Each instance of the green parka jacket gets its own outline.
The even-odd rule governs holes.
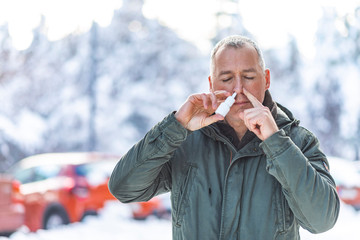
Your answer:
[[[319,149],[319,142],[312,133],[298,125],[288,110],[276,104],[277,112],[275,118],[280,130],[264,141],[254,137],[240,149],[236,149],[230,140],[220,131],[217,123],[193,132],[186,130],[171,114],[149,131],[146,136],[125,154],[115,167],[109,182],[109,188],[112,194],[122,202],[146,201],[158,194],[171,191],[173,236],[174,240],[234,240],[299,239],[299,225],[313,233],[323,232],[333,227],[337,219],[339,211],[339,202],[334,182],[327,169],[328,163],[325,156]]]

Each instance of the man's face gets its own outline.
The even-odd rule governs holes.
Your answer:
[[[236,100],[226,117],[227,120],[240,121],[239,113],[249,108],[253,107],[243,92],[244,88],[253,95],[261,102],[264,100],[265,92],[270,86],[270,74],[269,70],[263,71],[259,63],[256,50],[250,45],[247,44],[241,48],[229,47],[221,47],[216,54],[213,64],[213,74],[209,77],[210,91],[225,90],[231,93],[237,92]]]

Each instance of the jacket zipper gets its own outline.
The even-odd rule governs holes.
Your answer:
[[[227,140],[226,138],[219,136],[218,136],[217,140],[220,141],[221,141],[230,148],[230,163],[226,173],[225,178],[223,190],[224,193],[227,191],[227,180],[229,172],[233,162],[232,159],[232,154],[233,150],[235,153],[237,152],[235,148],[232,144],[232,143]],[[226,200],[226,195],[227,194],[223,194],[223,201],[221,213],[221,221],[219,237],[220,240],[223,239],[224,232],[223,227],[224,229],[224,223],[223,221],[225,212],[224,209],[224,203]]]
[[[233,150],[236,154],[237,151],[235,147],[228,139],[216,133],[215,130],[211,129],[214,133],[216,135],[215,138],[218,141],[222,142],[227,145],[230,149],[231,155],[230,160],[230,164],[226,173],[224,183],[223,191],[224,193],[226,192],[227,186],[227,179],[231,168],[235,161],[232,161],[233,156],[232,155]],[[223,221],[225,212],[224,209],[226,207],[222,203],[221,218],[220,229],[219,238],[220,240],[223,239],[224,235],[224,223]],[[226,194],[225,194],[223,196],[223,203],[227,200],[226,199]],[[244,155],[241,157],[251,156],[253,155]]]
[[[220,230],[219,239],[222,240],[224,236],[224,225],[223,221],[225,212],[224,208],[224,204],[222,204],[221,221]],[[224,194],[226,192],[227,186],[227,180],[229,172],[235,161],[232,161],[233,155],[232,157],[232,152],[230,149],[231,155],[230,160],[230,164],[226,173],[225,178],[225,183],[223,189]],[[235,148],[227,139],[220,136],[218,136],[217,140],[221,141],[225,144],[235,152],[237,152],[237,150]],[[227,201],[226,200],[226,194],[225,194],[223,196],[223,202]],[[253,155],[244,155],[241,157],[251,156]]]

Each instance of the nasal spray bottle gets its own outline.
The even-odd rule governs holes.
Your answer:
[[[217,114],[219,114],[225,117],[229,111],[231,106],[234,104],[235,100],[235,98],[237,94],[235,91],[232,96],[227,97],[225,101],[220,104],[220,105],[215,112]]]

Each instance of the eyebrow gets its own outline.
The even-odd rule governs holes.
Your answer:
[[[221,71],[218,75],[219,77],[223,75],[231,74],[233,72],[231,71],[227,70],[229,71]]]
[[[254,68],[251,68],[243,70],[243,72],[256,72],[256,69]]]
[[[229,70],[225,70],[227,71],[222,71],[218,74],[218,78],[219,77],[223,75],[231,74],[233,72]],[[252,72],[256,72],[256,69],[254,68],[248,68],[250,69],[246,69],[241,72],[247,73]]]

